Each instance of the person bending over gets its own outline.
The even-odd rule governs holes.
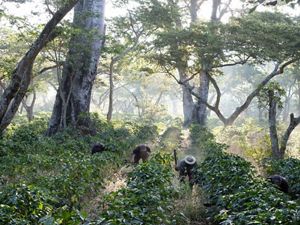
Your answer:
[[[180,182],[183,182],[187,175],[190,185],[193,186],[194,182],[193,177],[194,179],[194,169],[196,168],[197,162],[196,164],[196,159],[195,157],[191,155],[187,155],[186,157],[181,160],[179,160],[175,168],[176,171],[179,171],[179,178]]]
[[[141,159],[142,159],[143,162],[146,162],[148,159],[150,155],[151,151],[149,147],[147,145],[141,144],[142,145],[138,145],[133,151],[131,157],[132,159],[131,160],[134,164],[138,164]]]

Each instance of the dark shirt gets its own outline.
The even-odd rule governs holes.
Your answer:
[[[192,182],[193,178],[193,170],[196,166],[197,165],[196,163],[192,165],[188,164],[183,160],[180,160],[177,165],[175,169],[178,171],[179,171],[179,177],[180,181],[184,181],[185,177],[188,176],[190,182]]]

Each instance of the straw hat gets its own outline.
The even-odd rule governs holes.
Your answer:
[[[196,163],[196,158],[195,157],[191,155],[187,155],[184,159],[185,163],[190,164],[188,165],[192,165]]]

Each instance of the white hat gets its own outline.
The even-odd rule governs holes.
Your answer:
[[[190,164],[188,165],[192,165],[196,163],[196,158],[195,157],[191,155],[187,155],[184,159],[185,163]]]

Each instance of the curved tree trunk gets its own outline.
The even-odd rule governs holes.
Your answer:
[[[292,132],[296,127],[297,126],[299,125],[300,121],[300,116],[296,118],[295,118],[293,113],[291,114],[290,115],[290,121],[289,125],[282,138],[280,146],[280,154],[281,158],[283,158],[285,154],[287,145],[287,143]]]
[[[26,115],[29,122],[33,120],[34,118],[34,113],[33,111],[36,100],[36,92],[37,91],[33,90],[33,96],[30,104],[28,105],[27,103],[28,97],[25,97],[22,101],[22,105],[26,112]]]
[[[63,18],[74,6],[79,0],[70,0],[60,9],[55,13],[51,19],[45,26],[43,30],[22,59],[20,61],[14,70],[12,74],[10,83],[4,91],[1,97],[0,104],[0,132],[1,134],[4,130],[10,123],[17,111],[19,106],[27,91],[31,81],[32,69],[35,59],[39,53],[45,46],[47,43],[56,37],[57,33],[53,32],[56,26]]]
[[[49,122],[48,136],[53,134],[69,125],[76,126],[82,126],[89,127],[90,123],[88,114],[89,114],[92,87],[95,79],[100,53],[104,40],[105,27],[104,26],[104,12],[105,0],[80,0],[76,6],[74,12],[73,25],[78,30],[73,36],[70,41],[68,55],[63,70],[62,79],[60,82],[51,118]]]

